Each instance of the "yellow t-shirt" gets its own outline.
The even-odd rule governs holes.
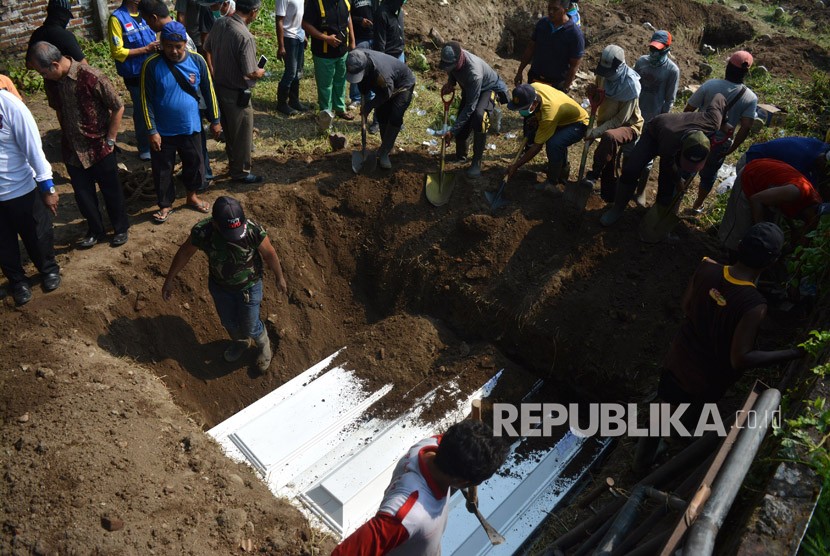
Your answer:
[[[540,119],[534,142],[538,144],[544,144],[550,139],[559,127],[581,122],[587,126],[589,121],[589,115],[580,105],[566,94],[548,85],[540,83],[531,83],[541,99],[541,103],[533,117]]]

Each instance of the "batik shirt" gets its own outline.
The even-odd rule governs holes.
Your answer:
[[[267,235],[266,229],[250,219],[246,222],[246,232],[242,240],[235,242],[229,242],[214,228],[212,218],[207,218],[196,224],[191,230],[190,240],[193,245],[207,254],[209,261],[209,277],[217,284],[228,289],[237,290],[245,290],[257,283],[262,278],[263,264],[258,248]]]

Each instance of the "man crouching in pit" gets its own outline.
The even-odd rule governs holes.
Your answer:
[[[199,222],[193,227],[187,240],[181,245],[172,262],[162,289],[162,298],[168,302],[172,296],[173,280],[199,249],[207,254],[209,262],[209,289],[222,324],[231,337],[232,344],[224,353],[224,359],[229,362],[237,361],[250,346],[252,338],[259,350],[256,362],[256,369],[263,374],[268,371],[272,356],[269,338],[260,316],[260,306],[263,295],[262,272],[264,262],[275,273],[277,289],[285,295],[287,288],[279,258],[267,235],[265,228],[253,221],[246,218],[241,205],[236,199],[223,196],[214,201],[212,216]]]

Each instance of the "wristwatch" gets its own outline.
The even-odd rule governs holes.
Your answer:
[[[50,187],[48,190],[48,194],[52,195],[56,194],[56,190],[55,187]]]
[[[117,142],[113,139],[107,138],[105,142],[106,142],[106,145],[110,147],[114,147],[116,143]]]

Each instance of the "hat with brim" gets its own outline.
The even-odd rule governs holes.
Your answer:
[[[785,241],[784,233],[776,224],[769,222],[763,222],[753,225],[741,240],[738,246],[738,260],[751,268],[762,269],[773,263],[781,254]]]
[[[689,173],[696,173],[700,171],[704,165],[710,149],[710,142],[707,136],[700,130],[688,133],[682,140],[679,164],[682,172]]]
[[[161,39],[170,42],[187,42],[187,34],[185,26],[181,23],[175,20],[167,23],[162,27],[161,34]]]
[[[241,205],[236,199],[225,196],[220,196],[214,203],[212,211],[212,217],[223,237],[228,241],[239,241],[245,237],[247,230],[247,220]]]
[[[625,60],[623,49],[616,45],[608,45],[602,52],[598,63],[595,72],[599,76],[607,78],[612,77],[617,73],[619,66],[623,64]]]
[[[522,84],[515,88],[512,93],[511,98],[507,105],[509,109],[517,111],[528,109],[536,99],[537,94],[535,88],[528,84]]]
[[[455,68],[461,56],[462,49],[460,44],[456,41],[450,41],[442,47],[439,63],[439,67],[441,70],[449,72]]]
[[[650,40],[649,46],[656,48],[658,50],[662,50],[666,48],[671,46],[672,42],[672,38],[671,34],[667,31],[663,30],[657,30],[652,36]]]
[[[346,78],[348,82],[352,84],[359,83],[363,80],[368,62],[368,57],[362,49],[355,49],[348,54],[346,62]]]

